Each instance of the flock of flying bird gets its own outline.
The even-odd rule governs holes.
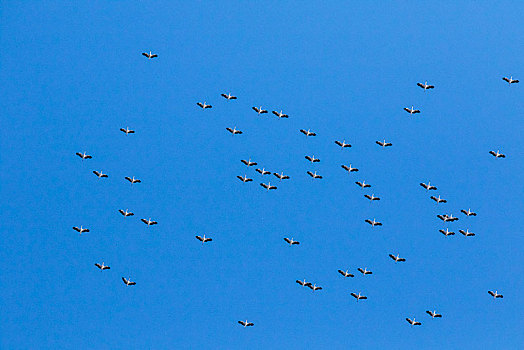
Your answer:
[[[263,176],[272,174],[281,181],[291,178],[282,172],[271,172],[263,168],[256,168],[256,172]],[[308,282],[304,279],[295,281],[303,287],[307,287],[315,292],[323,289],[315,283]],[[451,214],[440,214],[436,216],[445,223],[460,220]],[[368,296],[364,296],[361,291],[349,293],[357,301],[366,300]],[[277,186],[273,185],[268,180],[267,184],[261,181],[260,185],[268,191],[277,189]],[[335,144],[343,149],[353,147],[348,142],[336,140]],[[340,166],[350,174],[359,170],[350,164]],[[202,244],[213,241],[204,234],[195,236]],[[347,270],[339,269],[338,273],[345,278],[351,278],[355,276]],[[428,183],[419,183],[426,191],[437,190],[437,187]],[[251,108],[259,115],[269,113],[261,106],[255,106]],[[403,109],[411,115],[421,113],[421,111],[411,106]],[[73,229],[81,234],[88,233],[89,229],[82,226],[73,226]],[[374,218],[364,220],[372,227],[383,225]],[[396,263],[405,262],[406,259],[394,254],[388,255]],[[416,85],[425,90],[434,89],[434,85],[429,85],[427,81]],[[406,321],[412,326],[420,326],[421,322],[407,316]],[[300,129],[299,131],[307,137],[313,137],[317,134],[310,130]],[[313,164],[321,161],[313,155],[306,155],[305,159]],[[440,318],[443,316],[435,311],[427,310],[426,313],[432,318]],[[108,174],[96,170],[92,172],[100,179],[108,178]],[[470,209],[460,211],[467,217],[473,217],[478,215]],[[290,118],[282,110],[278,111],[271,112],[279,118]],[[249,168],[258,164],[250,159],[244,160],[240,161]],[[438,204],[448,202],[439,195],[438,197],[433,196],[429,197]],[[233,135],[241,135],[243,131],[228,127],[225,129]],[[150,218],[140,220],[149,227],[158,223]],[[283,240],[291,246],[300,244],[300,242],[288,237]],[[504,298],[502,294],[491,290],[487,292],[495,299]],[[375,142],[381,147],[391,147],[392,143],[385,140]],[[488,153],[497,158],[505,158],[505,154],[492,150]],[[357,181],[354,183],[363,189],[372,187],[364,181]],[[444,236],[451,236],[456,234],[447,228],[439,230]],[[93,264],[102,271],[111,269],[102,262]],[[460,229],[459,232],[466,237],[472,237],[476,234],[467,230]],[[367,194],[363,196],[372,202],[381,200],[373,194]],[[213,107],[204,101],[196,104],[204,110],[209,109]],[[135,216],[128,210],[119,209],[118,212],[125,217]],[[137,284],[128,278],[122,277],[123,283],[127,286],[132,286]],[[141,183],[141,180],[134,177],[123,178],[132,184]],[[308,175],[314,179],[324,178],[316,172],[307,171]],[[241,320],[237,322],[244,327],[254,326],[253,322]],[[510,85],[520,82],[510,77],[501,78]],[[246,175],[236,177],[244,183],[254,181]],[[364,276],[374,273],[366,268],[356,269]],[[84,160],[93,158],[85,152],[75,154]],[[159,56],[150,52],[141,54],[150,60]],[[236,96],[224,93],[220,95],[228,100],[237,100]],[[127,135],[136,133],[127,127],[119,130]]]

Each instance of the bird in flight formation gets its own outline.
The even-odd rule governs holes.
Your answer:
[[[360,182],[358,181],[354,183],[356,184],[362,188],[367,188],[372,186],[370,185],[365,183],[365,181]]]
[[[295,241],[294,242],[293,238],[289,239],[290,238],[284,238],[284,241],[288,243],[290,246],[293,245],[299,245],[300,243],[301,242]]]
[[[107,178],[108,176],[109,175],[105,174],[101,171],[93,171],[94,174],[99,178]]]
[[[388,254],[390,255],[388,256],[396,262],[404,262],[407,260],[404,258],[400,258],[398,253],[396,256],[392,254]]]
[[[452,214],[448,215],[446,214],[442,214],[444,215],[437,215],[438,218],[445,222],[450,222],[457,221],[458,219],[457,217],[453,217],[453,215]]]
[[[440,195],[437,197],[433,196],[429,197],[436,202],[438,203],[436,204],[441,203],[447,203],[447,201],[446,200],[441,198]]]
[[[194,237],[196,238],[204,244],[204,243],[212,241],[212,238],[206,238],[205,234],[202,236],[200,236],[198,235]]]
[[[410,107],[412,108],[404,108],[405,111],[412,115],[414,114],[421,113],[420,110],[416,109],[415,110],[413,106]]]
[[[264,114],[268,113],[268,111],[262,108],[262,106],[258,107],[252,107],[253,110],[257,112],[257,114]]]
[[[207,105],[206,102],[199,102],[196,104],[204,110],[209,108],[213,108],[212,107],[211,105]]]
[[[463,213],[467,216],[475,216],[478,215],[474,212],[472,212],[469,208],[467,211],[463,209],[460,211]]]
[[[258,168],[257,167],[256,172],[257,172],[261,174],[262,175],[269,175],[272,173],[269,171],[265,170],[265,168],[260,169]]]
[[[335,141],[335,145],[336,144],[342,148],[342,149],[345,148],[352,147],[351,144],[345,143],[345,140],[341,141],[343,142],[337,141]]]
[[[362,296],[360,291],[358,294],[357,294],[353,292],[352,291],[351,296],[352,296],[357,299],[357,303],[359,300],[363,300],[367,299],[367,297],[363,295]]]
[[[289,116],[288,115],[283,113],[282,110],[280,112],[274,111],[271,112],[279,118],[289,118]]]
[[[230,94],[231,93],[225,94],[223,93],[220,95],[228,100],[233,100],[237,99],[237,97]]]
[[[354,168],[352,167],[351,164],[349,166],[343,165],[340,166],[349,173],[354,172],[356,172],[360,170],[356,168]]]
[[[132,184],[137,183],[141,183],[141,180],[137,179],[135,179],[134,175],[132,178],[128,177],[126,177],[124,178]]]
[[[239,130],[235,129],[237,128],[235,127],[232,129],[228,127],[225,129],[230,132],[230,133],[234,135],[237,134],[242,134],[243,132]]]
[[[102,271],[107,269],[111,269],[109,268],[111,267],[104,265],[104,262],[101,263],[103,264],[95,263],[95,266],[99,268]]]
[[[135,214],[133,213],[128,211],[128,209],[125,210],[125,211],[121,209],[117,210],[125,217],[132,216]]]
[[[430,312],[429,310],[425,312],[433,318],[442,318],[442,315],[437,313],[436,312],[435,310],[431,311]]]
[[[455,232],[451,231],[448,231],[450,230],[446,228],[446,230],[441,229],[440,231],[439,229],[440,232],[446,236],[455,235]]]
[[[127,286],[131,286],[136,285],[136,282],[132,282],[129,278],[127,279],[124,277],[122,277],[122,279],[125,285],[126,284]]]
[[[353,277],[355,276],[347,271],[349,270],[344,271],[339,269],[338,272],[343,276],[347,278],[348,277]]]
[[[392,143],[386,142],[385,139],[382,141],[376,141],[376,145],[377,144],[384,148],[384,147],[388,147],[392,146]]]
[[[145,52],[144,52],[141,54],[149,59],[155,58],[159,56],[156,54],[152,54],[152,53],[150,50],[149,53]]]
[[[81,234],[84,233],[90,232],[91,231],[87,228],[83,228],[83,226],[78,227],[74,226],[76,227],[73,227],[73,229]]]
[[[238,321],[238,323],[245,327],[249,327],[254,326],[254,323],[250,322],[249,323],[246,319],[246,321]]]
[[[253,181],[252,179],[247,177],[247,175],[244,175],[244,177],[240,176],[237,176],[237,178],[241,180],[243,183],[244,181],[244,183]]]
[[[519,80],[513,79],[512,76],[510,78],[504,77],[501,79],[507,82],[509,86],[510,85],[515,83],[519,83]]]
[[[375,201],[380,200],[380,198],[379,197],[375,197],[374,194],[370,195],[367,194],[363,196],[368,199],[372,202]]]
[[[361,269],[363,268],[360,268],[356,269],[364,275],[372,274],[372,271],[367,270],[367,268]]]
[[[475,233],[471,232],[470,233],[468,228],[466,231],[465,231],[461,229],[461,230],[458,231],[466,237],[475,236]]]
[[[500,150],[495,151],[497,152],[491,151],[489,151],[490,154],[497,158],[503,158],[507,157],[503,154],[498,151]]]
[[[268,184],[262,183],[260,183],[261,186],[267,189],[267,191],[277,189],[277,187],[276,186],[272,186],[269,181]]]
[[[157,225],[158,223],[156,221],[152,221],[150,217],[149,219],[145,220],[147,219],[141,219],[142,222],[145,223],[148,227],[152,225]]]
[[[498,294],[498,292],[496,291],[488,291],[488,295],[489,293],[494,299],[499,298],[503,298],[503,295],[502,294]]]
[[[406,321],[412,325],[413,326],[421,325],[421,323],[416,321],[415,322],[415,318],[411,319],[410,318],[406,318]]]
[[[320,175],[318,175],[316,171],[314,173],[310,171],[307,171],[307,174],[311,176],[314,179],[321,179],[324,178]]]
[[[125,128],[120,128],[120,131],[124,132],[127,135],[136,133],[135,132],[135,131],[130,129],[127,127],[124,129]]]
[[[427,82],[426,80],[424,84],[420,83],[417,83],[417,87],[418,86],[424,89],[425,90],[432,89],[435,87],[432,85],[428,85]]]
[[[307,131],[303,129],[300,129],[300,132],[304,134],[305,136],[306,134],[306,137],[312,136],[316,136],[316,133],[310,131],[310,129],[307,130]]]
[[[424,187],[427,190],[437,190],[437,187],[431,185],[429,181],[428,184],[422,183],[420,183],[420,186]]]
[[[77,155],[81,158],[83,159],[81,160],[90,159],[93,157],[87,154],[86,153],[86,152],[81,153],[77,152],[76,155]]]

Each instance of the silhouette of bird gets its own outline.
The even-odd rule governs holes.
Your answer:
[[[141,54],[149,59],[155,58],[159,56],[156,54],[152,54],[152,53],[150,50],[149,53],[144,52]]]

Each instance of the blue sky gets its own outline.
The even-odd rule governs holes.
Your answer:
[[[242,349],[346,348],[515,349],[524,342],[522,331],[522,221],[522,84],[506,85],[501,76],[524,79],[521,41],[523,4],[512,0],[498,3],[397,1],[380,4],[348,2],[336,5],[316,2],[196,2],[54,1],[26,2],[4,1],[0,6],[2,52],[0,59],[2,136],[0,140],[2,262],[0,347],[7,349],[46,348],[92,349],[143,348]],[[257,184],[266,179],[239,162],[250,157],[269,170],[289,174],[291,179],[281,183],[271,175],[279,189],[267,193]],[[448,203],[436,205],[418,183],[431,181]],[[291,118],[279,120],[273,115],[258,116],[250,108],[255,105],[285,111]],[[356,273],[357,267],[369,267],[374,275],[344,279],[336,271],[341,268]],[[325,288],[317,293],[299,286],[294,280],[304,278]],[[461,219],[447,226],[435,216],[450,212]],[[193,236],[205,233],[214,240],[203,247]],[[361,170],[348,176],[339,166],[350,163]],[[426,93],[415,84],[427,80],[437,88]],[[413,105],[423,112],[412,118],[401,108]],[[428,309],[440,311],[445,317],[434,321],[424,313]],[[369,297],[358,304],[348,293],[360,291]],[[354,145],[341,151],[333,142],[340,138]],[[412,329],[403,318],[416,317],[423,325]],[[375,217],[385,225],[372,229],[364,220]],[[475,210],[479,216],[468,219],[459,212],[462,208]],[[235,177],[246,173],[256,181],[244,185]],[[81,236],[70,228],[79,224],[92,230]],[[396,265],[387,254],[400,254],[408,261]],[[383,200],[371,204],[362,195],[372,192]],[[302,242],[290,248],[282,241],[286,235]],[[314,130],[318,136],[310,139],[299,133],[301,128]],[[227,91],[239,96],[237,101],[227,101],[219,95]],[[123,177],[136,175],[143,183],[131,186]],[[116,210],[129,208],[136,216],[124,219]],[[157,219],[159,225],[147,228],[139,218]],[[305,172],[317,170],[325,178],[313,181]],[[205,100],[214,107],[204,112],[194,104]],[[374,143],[385,138],[394,145],[384,150]],[[74,154],[86,150],[94,159],[82,161]],[[243,134],[232,137],[224,128],[237,126]],[[508,156],[497,160],[487,152],[499,149]],[[92,264],[104,261],[112,269],[101,272]],[[447,238],[437,231],[448,227],[458,234]],[[139,54],[151,50],[160,56],[150,61]],[[98,180],[91,171],[104,170],[110,178]],[[246,330],[235,322],[246,319],[256,324]],[[457,230],[470,228],[477,236],[465,238]],[[138,285],[126,288],[120,277],[130,277]],[[505,295],[494,301],[486,292],[493,289]],[[373,186],[363,191],[353,183],[364,180]],[[128,126],[137,132],[126,137],[118,128]],[[313,165],[303,158],[312,154],[322,161]]]

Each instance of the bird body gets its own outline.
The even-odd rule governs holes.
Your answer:
[[[467,216],[475,216],[478,215],[474,212],[472,212],[469,208],[467,211],[463,209],[460,211],[463,213]]]
[[[245,321],[239,321],[237,322],[245,327],[255,326],[254,325],[254,323],[250,322],[249,323],[246,319]]]
[[[372,271],[367,270],[367,268],[361,269],[363,268],[360,268],[356,269],[364,275],[372,274]]]
[[[297,283],[304,287],[311,285],[311,283],[310,282],[306,282],[305,278],[303,281],[297,280],[296,279],[296,283]]]
[[[320,159],[314,157],[316,156],[313,155],[311,156],[305,156],[305,160],[306,159],[311,162],[313,163],[318,162],[320,162]]]
[[[453,217],[453,215],[452,214],[448,215],[446,214],[442,214],[444,215],[437,215],[438,218],[445,222],[450,222],[457,221],[458,219],[457,217]]]
[[[412,325],[413,326],[417,325],[421,325],[421,323],[416,321],[415,322],[415,318],[411,319],[410,318],[406,318],[406,321]]]
[[[450,232],[448,228],[447,227],[445,231],[442,229],[438,231],[440,232],[446,236],[455,235],[455,232],[451,231]]]
[[[318,286],[316,286],[316,284],[311,285],[311,283],[308,285],[307,286],[314,291],[318,290],[322,290],[322,287]]]
[[[468,228],[466,231],[465,231],[461,229],[461,230],[458,231],[466,237],[475,236],[475,233],[471,232],[470,233]]]
[[[429,310],[425,312],[433,318],[440,318],[443,316],[440,314],[436,313],[436,311],[435,310],[431,311],[430,312]]]
[[[264,169],[266,168],[258,169],[257,167],[256,172],[257,172],[261,174],[262,175],[267,175],[271,174],[271,172],[266,170]]]
[[[287,175],[284,175],[283,172],[279,173],[275,173],[277,172],[273,173],[277,178],[279,178],[280,181],[285,179],[289,179],[291,178]]]
[[[250,160],[245,161],[247,160],[241,160],[242,163],[249,167],[250,166],[256,166],[257,164],[256,162],[252,162],[250,158],[248,159]]]
[[[374,194],[370,195],[367,194],[363,196],[368,199],[372,202],[377,200],[381,200],[380,199],[379,197],[375,197]]]

